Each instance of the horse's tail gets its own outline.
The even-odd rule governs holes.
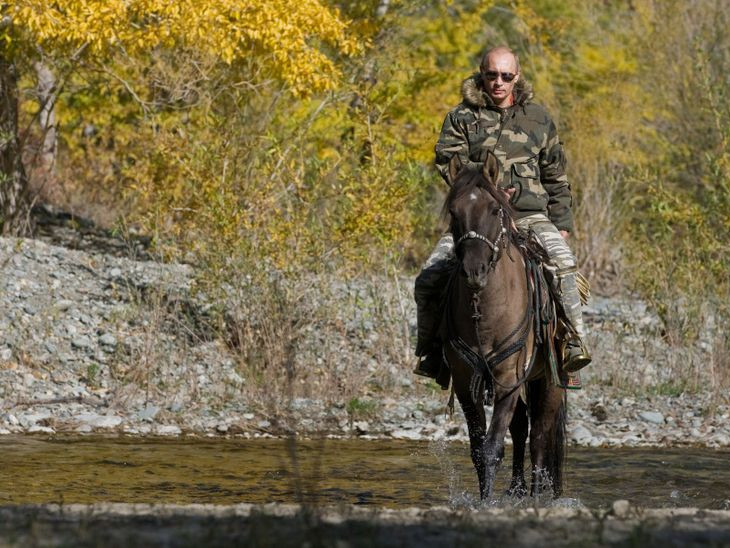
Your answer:
[[[567,455],[567,393],[563,390],[562,400],[555,421],[552,439],[552,443],[547,452],[546,467],[549,474],[553,482],[553,491],[556,498],[562,494],[563,486],[563,469]]]

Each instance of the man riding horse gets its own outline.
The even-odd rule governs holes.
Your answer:
[[[502,168],[497,185],[509,195],[514,212],[515,224],[520,231],[535,234],[550,260],[548,267],[554,270],[554,286],[569,324],[563,347],[563,370],[572,374],[590,363],[591,358],[584,344],[585,331],[577,282],[577,262],[566,241],[573,227],[571,190],[565,172],[565,157],[555,124],[544,108],[531,102],[533,94],[530,86],[522,76],[517,55],[507,47],[501,46],[490,50],[484,55],[479,72],[464,81],[461,90],[464,101],[448,113],[435,148],[437,169],[446,182],[451,186],[450,161],[456,154],[463,166],[482,164],[491,150],[500,161]],[[441,295],[455,263],[454,240],[448,232],[440,240],[415,282],[414,294],[417,305],[418,337],[416,354],[420,359],[414,373],[438,379],[441,384],[449,384],[442,374],[442,344],[438,335],[441,318]]]

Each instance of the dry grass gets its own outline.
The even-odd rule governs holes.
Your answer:
[[[345,405],[370,394],[397,396],[403,384],[402,378],[410,376],[411,349],[409,321],[412,311],[401,282],[395,275],[375,276],[352,280],[339,273],[320,275],[310,274],[286,278],[268,277],[256,284],[246,281],[228,291],[226,323],[238,370],[247,380],[241,396],[273,417],[279,415],[297,398],[317,399],[327,404]]]

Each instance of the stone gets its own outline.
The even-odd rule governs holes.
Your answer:
[[[725,447],[730,446],[730,436],[722,433],[717,433],[712,436],[708,441],[714,446],[721,447]]]
[[[158,435],[167,436],[179,435],[183,432],[179,426],[172,424],[167,425],[157,425],[154,429],[154,433]]]
[[[612,506],[612,514],[618,518],[624,518],[628,517],[630,510],[630,505],[629,501],[624,499],[613,501]]]
[[[104,346],[114,347],[117,343],[117,340],[115,336],[110,333],[105,333],[99,337],[99,342]]]
[[[148,405],[137,413],[137,417],[141,420],[150,421],[154,419],[154,418],[160,410],[159,407],[152,404],[148,404]]]
[[[92,342],[88,337],[84,336],[80,336],[73,339],[71,342],[72,347],[77,349],[84,350],[92,347]]]
[[[594,418],[599,422],[603,422],[607,420],[608,414],[604,405],[600,402],[595,402],[591,407],[591,413]]]
[[[661,413],[653,411],[644,411],[639,414],[639,418],[644,421],[655,424],[664,424],[664,417]]]
[[[460,426],[456,425],[447,428],[445,432],[447,436],[455,436],[459,434],[460,430]]]
[[[18,419],[19,423],[23,428],[28,429],[35,425],[38,422],[43,421],[52,415],[48,412],[42,412],[38,413],[26,413],[19,416]]]
[[[572,428],[569,434],[569,438],[573,441],[578,444],[589,444],[592,438],[593,438],[593,434],[584,426],[579,424]]]
[[[416,440],[420,440],[421,438],[420,432],[412,430],[406,430],[398,429],[391,432],[391,436],[395,439]]]
[[[44,433],[51,434],[56,433],[54,429],[50,427],[38,425],[34,425],[27,429],[27,433],[31,434],[36,433]]]
[[[366,434],[369,430],[370,428],[369,423],[366,421],[356,421],[354,422],[353,423],[353,428],[358,435]]]
[[[74,304],[74,302],[70,300],[64,299],[57,301],[56,306],[56,308],[60,311],[66,311],[71,308]]]
[[[120,425],[123,421],[122,417],[114,415],[101,415],[94,413],[86,413],[73,417],[81,426],[85,425],[91,428],[104,429],[114,428]]]

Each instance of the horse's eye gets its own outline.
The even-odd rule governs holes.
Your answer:
[[[499,214],[500,207],[494,207],[491,212],[495,216]]]

